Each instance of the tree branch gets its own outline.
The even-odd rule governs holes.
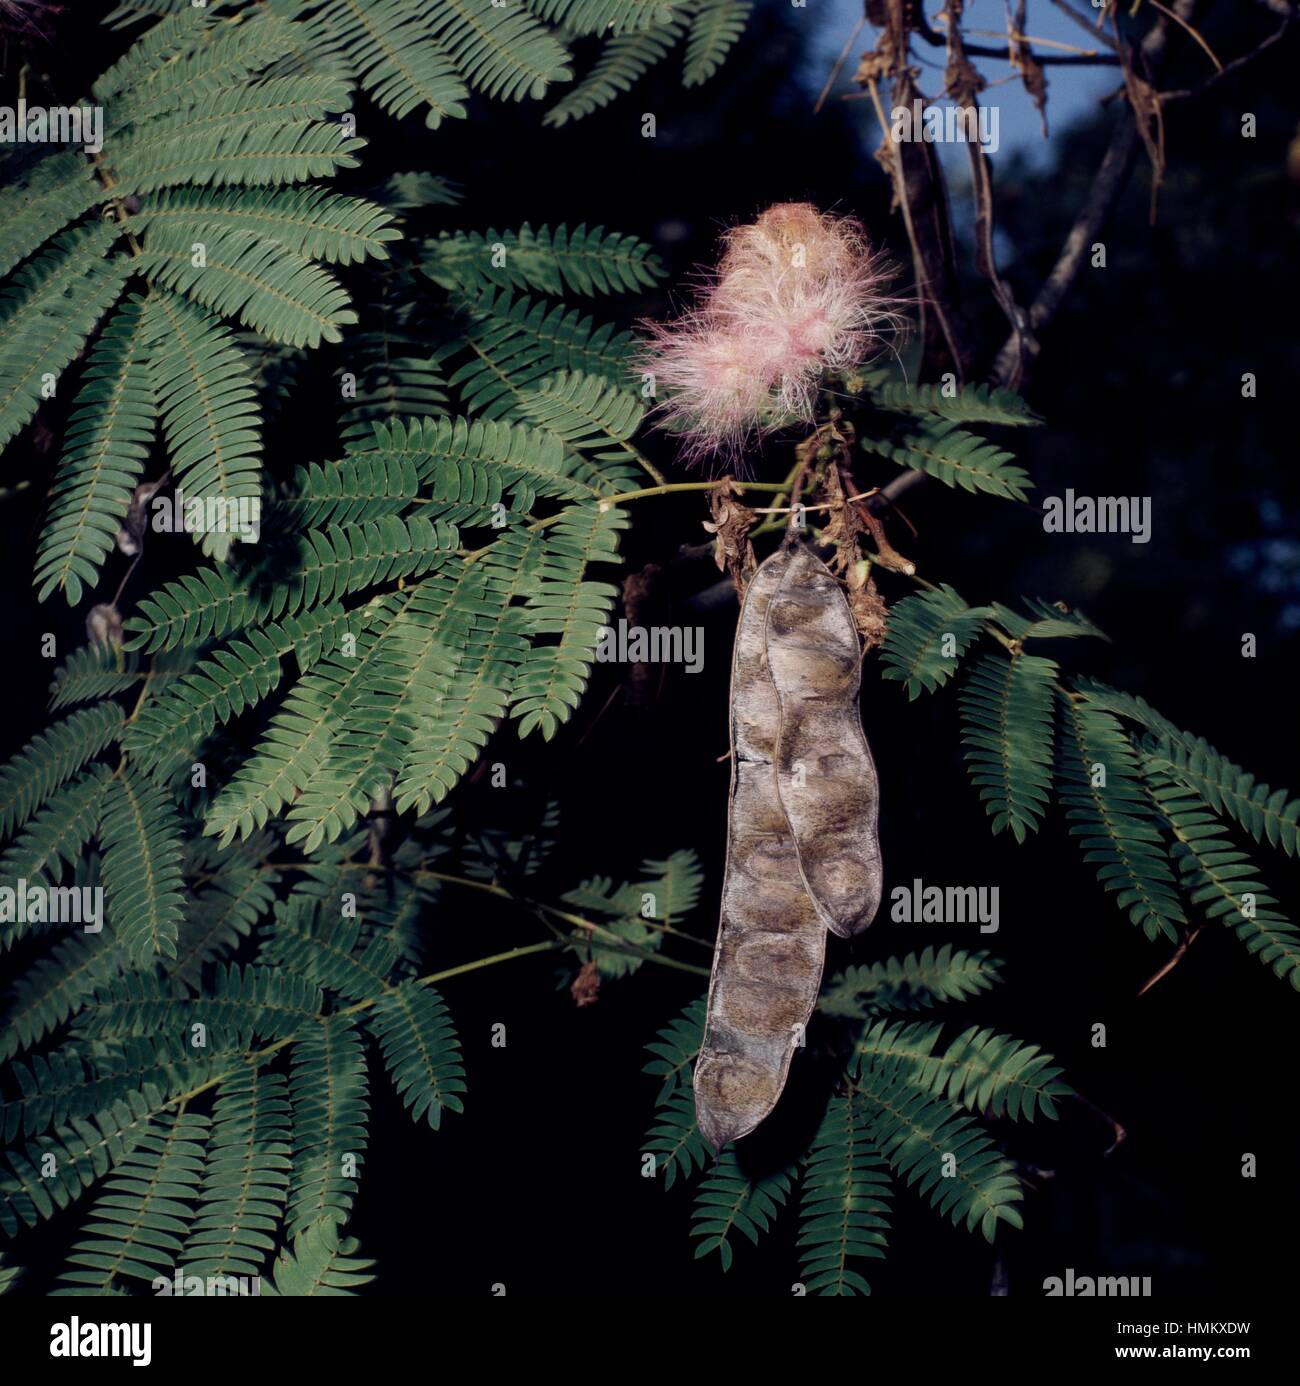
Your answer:
[[[1013,389],[1020,389],[1031,365],[1041,350],[1037,334],[1053,317],[1071,289],[1087,255],[1113,210],[1126,181],[1138,141],[1136,123],[1130,110],[1125,110],[1116,127],[1084,204],[1077,215],[1057,260],[1029,310],[1030,337],[1012,333],[999,352],[992,374],[995,384]]]
[[[1084,204],[1074,222],[1056,262],[1030,309],[1029,324],[1034,337],[1053,318],[1073,285],[1088,252],[1114,208],[1125,185],[1140,134],[1136,114],[1130,104],[1120,118]],[[992,377],[996,384],[1020,390],[1040,349],[1037,341],[1011,334],[997,356]],[[1164,54],[1170,20],[1162,12],[1137,49],[1137,57],[1152,77]],[[1193,8],[1192,0],[1178,0],[1176,17],[1184,21]],[[1053,0],[1063,11],[1084,22],[1064,0]]]

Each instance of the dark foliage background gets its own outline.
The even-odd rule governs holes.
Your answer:
[[[1012,441],[1038,490],[1152,497],[1153,537],[1046,535],[1033,509],[926,485],[902,503],[918,537],[895,525],[894,538],[931,580],[952,582],[970,602],[1038,595],[1081,606],[1115,641],[1046,651],[1138,694],[1272,783],[1296,783],[1294,659],[1300,622],[1299,487],[1293,457],[1300,160],[1289,46],[1168,115],[1168,173],[1150,226],[1148,169],[1140,163],[1107,241],[1108,268],[1088,271],[1049,334],[1029,398],[1050,426]],[[1001,1267],[983,1242],[940,1223],[918,1202],[898,1201],[889,1259],[871,1275],[878,1296],[984,1295],[998,1275],[1014,1294],[1036,1295],[1051,1274],[1151,1275],[1156,1295],[1265,1290],[1273,1273],[1264,1246],[1291,1243],[1298,1229],[1291,1183],[1293,994],[1220,929],[1206,931],[1174,972],[1140,1001],[1136,989],[1165,959],[1108,902],[1055,815],[1026,849],[991,835],[959,754],[953,691],[915,702],[868,673],[863,714],[880,768],[888,881],[1000,886],[1000,933],[878,922],[855,946],[832,941],[831,968],[950,941],[1003,956],[1008,984],[960,1013],[1044,1045],[1079,1089],[1128,1128],[1128,1139],[1108,1158],[1109,1126],[1073,1102],[1059,1122],[1011,1131],[1010,1150],[1043,1171],[1026,1207],[1026,1232],[1001,1237]],[[731,1274],[690,1258],[690,1196],[641,1178],[639,1155],[655,1088],[640,1072],[645,1040],[700,989],[693,978],[649,965],[578,1011],[549,959],[470,976],[445,986],[466,1050],[468,1109],[433,1135],[375,1093],[376,1122],[352,1229],[379,1265],[378,1293],[506,1292],[590,1295],[789,1295],[795,1222],[788,1214],[760,1253],[741,1247]],[[464,205],[426,213],[428,227],[597,222],[655,240],[679,285],[692,264],[710,259],[720,227],[777,200],[804,199],[857,214],[906,263],[866,103],[833,103],[819,116],[794,74],[818,15],[768,2],[719,78],[683,93],[672,64],[605,112],[557,131],[540,128],[536,108],[476,104],[472,118],[435,134],[370,113],[360,188],[390,170],[425,168],[463,184]],[[617,686],[623,670],[600,666],[583,709],[552,745],[500,736],[496,749],[526,786],[507,795],[469,784],[451,802],[456,816],[529,819],[549,795],[562,802],[561,848],[533,893],[547,899],[593,873],[634,876],[641,858],[696,846],[709,874],[695,930],[711,937],[724,834],[727,673],[734,605],[691,607],[717,576],[707,561],[673,563],[657,585],[658,623],[706,625],[705,670],[695,678],[673,668],[639,705]],[[1023,302],[1041,282],[1100,157],[1112,113],[1105,109],[1056,138],[1044,165],[1002,155],[997,168],[1002,263]],[[32,654],[46,629],[79,644],[79,617],[33,602],[29,576],[43,495],[40,486],[6,502],[2,552],[15,666],[6,681],[5,755],[43,725],[48,666]],[[449,964],[537,936],[518,914],[450,888],[428,924]],[[670,563],[681,544],[702,541],[703,505],[694,497],[642,504],[627,542],[631,567]],[[39,58],[65,92],[84,89],[112,54],[88,15],[65,16]],[[267,448],[281,470],[340,452],[309,378]],[[755,1158],[800,1140],[820,1101],[814,1037]],[[988,292],[971,282],[978,337],[990,357],[1004,335]],[[1300,900],[1298,872],[1269,855],[1266,874],[1285,903]],[[1199,79],[1191,47],[1171,52],[1170,86]],[[777,442],[754,468],[784,474],[789,444]],[[662,315],[670,301],[652,294],[629,311]],[[1257,114],[1258,138],[1241,138],[1241,112]],[[1258,399],[1242,400],[1240,376],[1258,376]],[[658,116],[658,138],[640,138],[644,111]],[[1243,1153],[1258,1156],[1259,1178],[1240,1177]],[[1242,633],[1258,636],[1258,656],[1241,658]],[[494,1023],[508,1026],[505,1050],[489,1044]],[[1095,1023],[1107,1025],[1107,1048],[1089,1045]],[[54,1267],[34,1265],[30,1290]]]

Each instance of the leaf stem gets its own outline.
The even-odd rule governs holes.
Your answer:
[[[540,943],[520,947],[484,957],[417,979],[417,985],[425,986],[517,958],[557,950],[567,945],[559,941],[547,940]],[[237,1065],[233,1064],[229,1069],[170,1099],[157,1110],[164,1111],[179,1103],[183,1105],[229,1078]],[[294,1032],[261,1049],[238,1055],[240,1063],[256,1064],[287,1047],[302,1037],[302,1032]],[[348,1008],[328,1016],[312,1017],[319,1021],[330,1019],[334,1016],[352,1016],[372,1008],[380,998],[376,996],[365,999]]]
[[[708,971],[632,944],[608,928],[544,902],[518,895],[497,884],[430,870],[416,869],[411,875],[480,890],[525,908],[560,919],[574,927],[606,937],[619,950],[632,952],[649,960],[681,970],[686,970],[707,976]],[[646,927],[690,941],[699,946],[711,949],[712,945],[703,940],[655,920],[648,919],[641,921]]]

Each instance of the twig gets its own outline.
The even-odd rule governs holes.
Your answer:
[[[1140,997],[1147,993],[1163,978],[1171,972],[1181,960],[1204,926],[1199,924],[1190,930],[1164,965],[1141,986],[1136,994]]]
[[[1056,7],[1095,39],[1114,50],[1118,51],[1119,46],[1118,42],[1099,28],[1095,28],[1088,18],[1082,15],[1065,0],[1050,0]]]
[[[1086,200],[1071,228],[1057,260],[1029,312],[1030,330],[1036,333],[1052,319],[1074,283],[1088,253],[1117,202],[1126,181],[1139,134],[1137,113],[1131,107],[1120,117]],[[999,353],[992,376],[995,383],[1019,390],[1038,351],[1037,345],[1023,354],[1014,332]],[[1162,15],[1139,46],[1138,55],[1150,73],[1159,65],[1167,41],[1168,20]],[[1062,0],[1052,2],[1081,23],[1083,19]],[[1126,65],[1126,86],[1132,98],[1131,75]]]
[[[1078,1090],[1074,1090],[1073,1097],[1105,1122],[1112,1130],[1114,1137],[1112,1143],[1103,1153],[1103,1157],[1111,1155],[1127,1137],[1127,1131],[1123,1125]]]
[[[294,1032],[259,1050],[240,1054],[229,1068],[163,1103],[156,1111],[161,1112],[179,1104],[185,1105],[194,1098],[226,1081],[237,1068],[247,1064],[256,1065],[303,1037],[301,1032]],[[484,968],[522,957],[560,949],[568,945],[556,940],[547,940],[474,960],[418,979],[416,985],[422,986],[431,985]],[[350,1016],[372,1008],[386,992],[363,1000],[333,1015]],[[330,1019],[334,1016],[319,1016],[318,1020]]]
[[[1158,0],[1149,0],[1150,5],[1182,27],[1205,52],[1220,74],[1223,70],[1223,65],[1219,60],[1203,37],[1187,20],[1168,8]]]
[[[1199,95],[1225,78],[1256,60],[1262,54],[1286,36],[1296,17],[1294,12],[1288,12],[1278,29],[1254,49],[1238,58],[1229,62],[1197,88],[1185,89],[1161,93],[1161,103],[1167,103]]]
[[[542,901],[519,895],[494,882],[480,881],[469,878],[422,868],[417,868],[409,873],[412,877],[439,881],[485,892],[524,908],[562,919],[572,926],[589,932],[606,934],[616,946],[632,949],[636,947],[601,925]],[[703,948],[712,949],[712,943],[657,920],[645,919],[640,921],[649,929],[691,942]],[[646,950],[636,950],[661,963],[682,967],[707,975],[707,970],[698,969]]]
[[[1042,45],[1088,56],[1102,56],[1093,49],[1083,49],[1065,42],[1017,32],[1009,32],[1004,35],[999,31],[967,28],[964,32],[978,36],[996,38],[1005,36],[1010,43],[1025,43]],[[966,44],[966,53],[971,54],[976,53],[976,47]],[[1038,55],[1041,61],[1044,55]],[[1115,61],[1112,57],[1109,61]]]
[[[1075,218],[1058,258],[1028,312],[1029,327],[1033,336],[1026,340],[1013,331],[1000,351],[992,374],[995,384],[1017,390],[1021,388],[1029,367],[1041,349],[1036,336],[1060,308],[1117,201],[1128,174],[1137,143],[1137,128],[1131,112],[1126,111],[1115,129],[1084,204]]]
[[[1118,58],[1113,55],[1096,53],[1091,50],[1084,50],[1076,54],[1050,54],[1036,55],[1040,64],[1059,66],[1113,66],[1118,64]],[[947,38],[930,28],[918,6],[915,33],[933,47],[945,47]],[[1009,60],[1006,50],[982,45],[966,45],[965,52],[971,56]],[[1115,47],[1107,35],[1095,33],[1081,16],[1072,13],[1072,17],[1082,22],[1091,34],[1108,46]],[[1032,42],[1045,44],[1051,41],[1033,38]],[[970,31],[978,33],[989,31]]]
[[[823,108],[825,102],[848,57],[850,51],[866,22],[865,15],[859,19],[846,42],[826,81],[815,104],[813,114],[818,115]]]

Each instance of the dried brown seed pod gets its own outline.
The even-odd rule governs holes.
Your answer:
[[[791,559],[785,547],[760,565],[745,592],[733,656],[731,715],[732,770],[727,853],[719,931],[709,989],[705,1035],[694,1078],[697,1119],[702,1135],[716,1149],[752,1131],[772,1110],[784,1086],[793,1051],[800,1042],[819,990],[825,951],[825,929],[805,889],[792,836],[781,807],[774,766],[780,704],[766,664],[767,609]]]
[[[779,697],[780,717],[775,760],[780,799],[796,848],[805,886],[824,925],[842,938],[853,936],[869,926],[880,904],[883,876],[878,837],[878,778],[862,727],[859,706],[861,652],[856,627],[848,602],[831,572],[810,549],[796,548],[768,608],[766,642],[769,672]]]
[[[699,1129],[715,1150],[753,1130],[774,1108],[816,1002],[823,970],[827,927],[845,935],[869,924],[880,898],[881,871],[876,829],[878,784],[857,713],[858,643],[847,604],[829,570],[804,546],[789,542],[759,566],[744,595],[733,658],[731,716],[732,773],[726,862],[720,923],[709,990],[704,1041],[694,1076]]]

